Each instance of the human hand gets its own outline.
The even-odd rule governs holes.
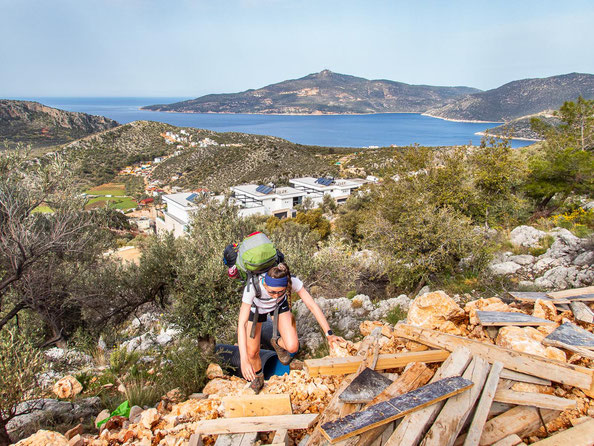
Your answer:
[[[255,372],[252,365],[251,364],[247,359],[241,359],[241,367],[242,375],[246,380],[251,381],[255,378]]]
[[[327,340],[329,345],[333,344],[334,343],[346,343],[346,342],[342,337],[334,335],[329,335],[331,336],[327,336]]]

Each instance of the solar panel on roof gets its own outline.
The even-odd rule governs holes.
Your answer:
[[[319,178],[315,181],[315,183],[322,184],[323,184],[324,178],[321,177]]]
[[[257,193],[258,192],[264,194],[268,194],[273,191],[273,188],[265,185],[261,185],[256,188]]]
[[[199,195],[195,193],[193,193],[187,197],[186,200],[190,202],[194,202],[195,198]]]

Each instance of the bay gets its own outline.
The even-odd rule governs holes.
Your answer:
[[[73,98],[39,97],[18,99],[34,100],[46,105],[65,110],[106,116],[123,124],[137,120],[148,120],[168,123],[176,126],[208,129],[219,132],[238,132],[276,136],[297,143],[310,145],[352,147],[385,146],[395,145],[406,146],[417,144],[424,146],[442,146],[472,144],[478,145],[482,137],[474,133],[499,125],[495,123],[479,123],[447,121],[418,114],[396,113],[361,115],[268,115],[246,114],[199,114],[159,112],[140,110],[143,105],[172,103],[190,98],[170,97],[119,97],[115,98],[99,97],[79,97]],[[512,140],[512,147],[521,147],[531,144],[531,141]]]

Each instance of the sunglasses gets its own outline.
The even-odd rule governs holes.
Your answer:
[[[266,286],[266,290],[270,296],[281,296],[286,293],[286,288],[282,290],[278,291],[275,291],[271,290],[267,287]]]

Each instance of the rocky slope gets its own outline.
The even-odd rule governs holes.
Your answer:
[[[116,121],[102,116],[96,116],[83,113],[65,111],[46,106],[36,102],[11,100],[0,100],[0,142],[7,140],[10,146],[17,143],[30,144],[34,148],[39,148],[63,144],[89,135],[113,128],[119,125]]]
[[[143,107],[148,110],[203,113],[258,113],[281,114],[352,114],[398,112],[423,112],[429,108],[444,104],[457,97],[481,91],[470,87],[445,87],[421,85],[413,85],[386,80],[371,80],[332,72],[327,69],[298,79],[285,81],[254,90],[228,94],[211,94],[194,99],[166,105],[162,104]]]
[[[492,136],[509,137],[520,139],[525,139],[538,141],[542,139],[540,135],[532,130],[531,123],[532,118],[537,118],[555,127],[561,123],[560,119],[556,117],[549,111],[545,111],[537,114],[526,116],[512,120],[502,125],[491,128],[483,132],[478,133],[482,135],[486,133]]]
[[[574,101],[580,95],[587,99],[594,99],[594,74],[571,73],[563,75],[541,78],[526,79],[514,81],[492,90],[471,94],[457,99],[446,105],[432,108],[425,113],[428,115],[446,119],[459,120],[497,122],[510,120],[552,109],[557,109],[566,101]]]

